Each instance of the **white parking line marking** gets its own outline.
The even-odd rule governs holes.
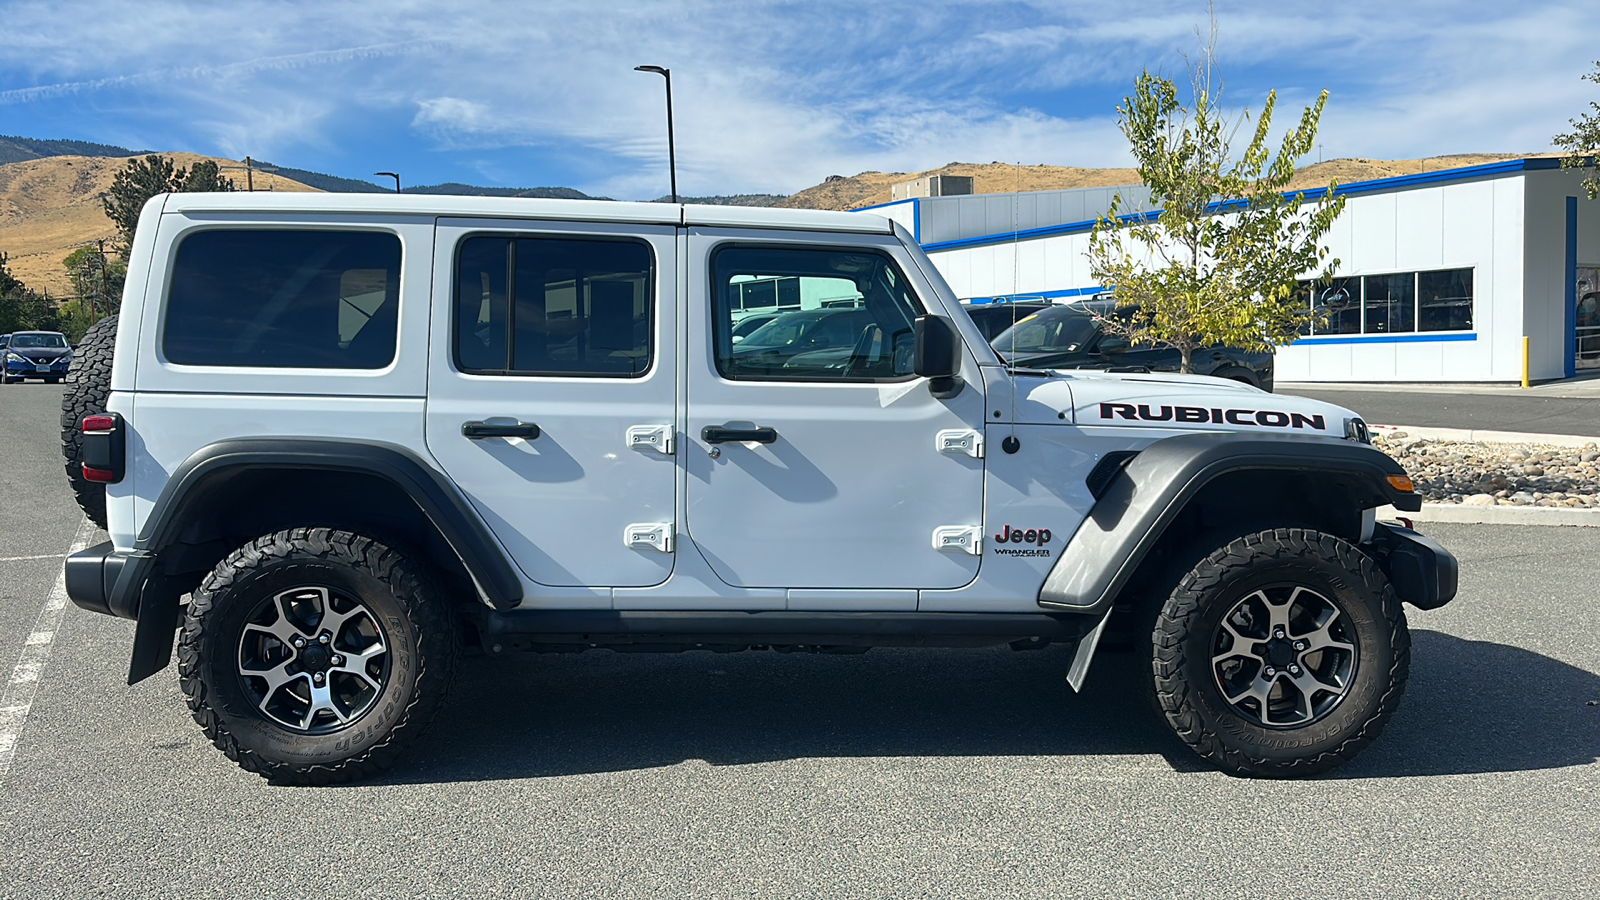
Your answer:
[[[49,659],[60,618],[68,602],[64,572],[57,579],[45,601],[22,653],[0,695],[0,787],[4,784],[15,754],[15,749],[27,720],[39,680]],[[86,518],[80,524],[68,553],[75,553],[85,548],[94,533],[93,525]],[[61,558],[60,555],[18,558]]]
[[[64,554],[44,554],[40,555],[17,556],[11,557],[0,557],[0,563],[50,559],[64,559]]]

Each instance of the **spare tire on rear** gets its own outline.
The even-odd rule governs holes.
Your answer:
[[[104,412],[111,386],[111,372],[118,317],[112,314],[90,327],[76,348],[66,378],[66,387],[62,403],[61,430],[66,472],[77,502],[89,519],[100,528],[106,528],[106,508],[105,485],[83,479],[80,456],[82,437],[79,425],[84,417]]]

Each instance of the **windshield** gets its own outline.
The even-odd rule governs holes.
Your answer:
[[[1039,312],[1021,320],[1000,334],[991,342],[991,346],[1004,357],[1012,353],[1052,353],[1073,352],[1084,349],[1097,330],[1096,320],[1083,311],[1059,305]]]
[[[830,346],[850,344],[856,336],[852,326],[859,317],[826,312],[781,315],[752,332],[740,342],[740,347],[787,347],[801,344]]]
[[[9,346],[15,349],[35,348],[66,349],[68,345],[63,335],[59,334],[21,334],[13,336]]]

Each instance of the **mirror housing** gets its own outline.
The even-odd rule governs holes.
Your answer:
[[[960,362],[960,339],[954,327],[947,319],[931,315],[921,315],[914,320],[914,373],[919,376],[929,378],[929,387],[934,396],[943,399],[954,396],[961,390],[961,383],[956,376]]]

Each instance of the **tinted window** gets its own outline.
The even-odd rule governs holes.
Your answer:
[[[63,335],[56,333],[46,334],[18,334],[8,346],[18,349],[66,349],[68,345]]]
[[[487,236],[464,240],[458,256],[455,303],[457,364],[462,371],[481,374],[640,376],[651,366],[652,260],[650,248],[642,242],[590,239]]]
[[[1467,331],[1473,329],[1473,269],[1463,268],[1336,278],[1329,283],[1301,282],[1296,296],[1310,298],[1314,324],[1300,329],[1300,334],[1373,334],[1452,331]]]
[[[1368,276],[1364,279],[1365,297],[1365,332],[1370,333],[1398,333],[1415,331],[1415,277],[1412,272],[1403,274]]]
[[[1418,331],[1446,331],[1471,330],[1473,326],[1473,270],[1468,268],[1418,273]]]
[[[341,231],[205,231],[189,235],[179,244],[165,314],[163,351],[169,362],[194,365],[379,369],[392,362],[395,354],[401,243],[394,234]]]
[[[921,308],[901,274],[887,257],[858,251],[756,247],[726,247],[713,256],[713,317],[718,369],[724,377],[739,380],[815,380],[854,381],[891,380],[913,377],[913,322]],[[733,336],[751,295],[765,290],[782,312],[735,343]]]
[[[1020,320],[1016,325],[1003,331],[991,341],[991,346],[1004,356],[1014,351],[1020,353],[1045,352],[1073,352],[1082,350],[1098,329],[1095,318],[1083,311],[1061,306],[1043,310]]]

